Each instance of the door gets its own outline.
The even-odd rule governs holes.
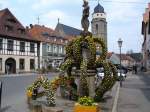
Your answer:
[[[15,59],[11,58],[8,58],[5,63],[5,73],[8,74],[16,73],[16,63]]]

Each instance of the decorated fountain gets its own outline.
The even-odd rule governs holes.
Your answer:
[[[64,90],[70,90],[69,92],[70,97],[73,97],[73,100],[78,100],[78,98],[88,97],[92,98],[94,102],[98,102],[102,100],[105,93],[112,88],[115,83],[116,79],[117,79],[116,70],[115,66],[110,62],[106,60],[107,52],[107,48],[102,38],[97,37],[93,37],[91,32],[88,31],[89,25],[89,18],[88,20],[89,14],[89,7],[88,2],[87,0],[83,0],[83,13],[81,23],[83,30],[80,35],[80,36],[69,42],[67,46],[66,47],[66,56],[63,63],[62,63],[60,67],[61,71],[65,72],[65,74],[61,75],[53,80],[48,80],[48,78],[41,76],[30,86],[29,86],[27,90],[27,94],[29,102],[32,100],[36,100],[37,98],[42,96],[45,95],[46,97],[46,106],[53,107],[57,105],[55,101],[55,95],[57,88],[61,88]],[[97,67],[98,68],[102,67],[105,68],[104,69],[104,77],[101,82],[98,86],[95,86],[95,79]],[[101,53],[99,57],[96,57],[96,55],[97,45],[101,46],[101,49],[99,49]],[[41,88],[39,87],[44,87],[44,91],[40,93],[38,93],[38,88]],[[77,86],[72,86],[76,82]]]

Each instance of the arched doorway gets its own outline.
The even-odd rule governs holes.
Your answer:
[[[8,58],[5,63],[5,73],[9,74],[14,73],[16,73],[16,63],[15,59],[11,58]]]

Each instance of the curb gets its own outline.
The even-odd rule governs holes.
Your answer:
[[[118,84],[117,91],[115,97],[115,99],[113,103],[113,105],[112,112],[117,112],[117,105],[119,97],[119,95],[120,85],[118,81],[117,86]]]
[[[28,76],[37,75],[33,73],[34,74],[14,74],[4,75],[0,75],[0,78],[4,78],[7,77],[5,78],[10,77],[15,77],[24,76]]]

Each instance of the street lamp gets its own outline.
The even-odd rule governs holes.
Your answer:
[[[121,38],[119,38],[118,43],[118,45],[120,49],[120,79],[119,77],[120,81],[120,86],[122,86],[122,81],[121,68],[121,50],[122,44],[123,42]]]

